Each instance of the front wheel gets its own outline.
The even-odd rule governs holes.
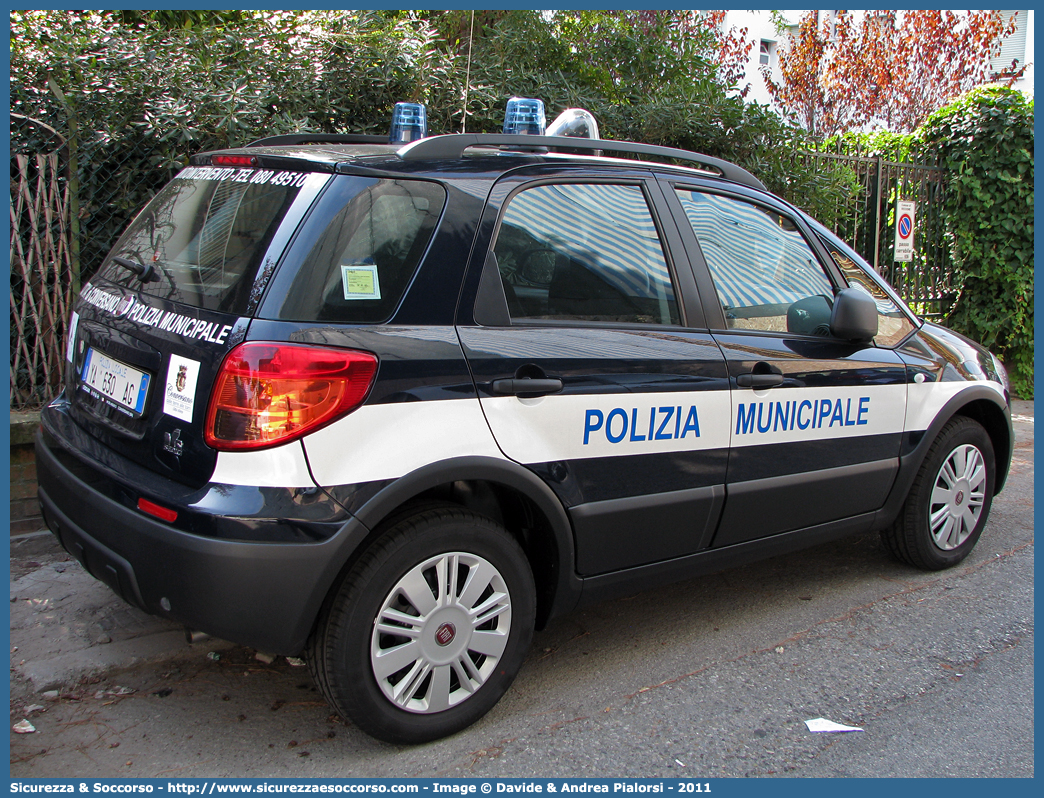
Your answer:
[[[399,521],[358,560],[329,601],[310,644],[308,660],[319,687],[335,709],[369,734],[392,743],[420,743],[455,733],[479,719],[495,705],[516,676],[531,641],[535,615],[535,588],[529,565],[518,543],[497,523],[463,509],[441,507],[420,512]]]
[[[976,544],[986,523],[992,503],[995,475],[995,460],[992,442],[982,426],[970,418],[957,416],[945,425],[932,445],[916,477],[900,514],[892,526],[881,533],[883,540],[895,556],[912,565],[930,570],[939,570],[957,564],[969,554]]]

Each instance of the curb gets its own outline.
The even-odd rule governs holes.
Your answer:
[[[145,664],[205,656],[210,651],[223,651],[233,647],[231,642],[209,638],[198,644],[188,643],[183,627],[175,622],[149,615],[129,605],[87,572],[63,550],[50,532],[16,538],[11,540],[10,629],[12,692],[20,685],[34,693],[73,687],[86,679],[108,675]]]
[[[167,631],[63,654],[45,660],[29,661],[13,669],[30,685],[32,692],[39,693],[49,690],[70,688],[89,678],[106,676],[142,665],[202,655],[206,652],[226,650],[234,645],[225,641],[208,640],[205,647],[187,643],[183,631]]]

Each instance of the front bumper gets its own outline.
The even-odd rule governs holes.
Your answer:
[[[46,409],[36,443],[39,496],[45,520],[65,548],[91,573],[131,604],[149,613],[175,620],[195,630],[272,653],[292,655],[301,651],[316,619],[323,600],[348,558],[370,531],[341,509],[342,520],[328,520],[329,534],[306,542],[265,542],[216,538],[180,529],[138,511],[134,504],[142,486],[113,472],[111,465],[118,457],[109,450],[109,462],[103,465],[85,458],[58,435],[65,420],[52,408]],[[185,515],[201,514],[190,505],[176,505],[165,495],[164,502]],[[270,530],[286,519],[274,518],[271,524],[246,525],[245,529]],[[195,518],[195,527],[207,526]]]

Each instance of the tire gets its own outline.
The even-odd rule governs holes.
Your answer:
[[[401,517],[360,557],[328,599],[305,654],[318,687],[337,712],[374,737],[392,743],[423,743],[461,731],[487,713],[507,690],[519,670],[531,642],[535,619],[535,586],[529,564],[518,543],[504,528],[487,518],[459,508],[440,507]],[[476,618],[473,610],[486,607]]]
[[[995,455],[991,440],[982,426],[970,418],[957,415],[945,425],[929,449],[898,517],[891,527],[881,532],[883,541],[895,556],[906,563],[927,570],[941,570],[961,562],[974,548],[987,521],[992,502],[995,480]]]

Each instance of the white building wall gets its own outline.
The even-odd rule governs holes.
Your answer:
[[[738,31],[747,27],[747,40],[753,43],[743,82],[750,86],[745,101],[775,107],[760,69],[760,46],[763,41],[768,44],[770,62],[769,66],[778,77],[778,54],[780,49],[786,46],[787,36],[777,31],[771,12],[766,10],[757,11],[728,11],[724,23],[725,30],[735,27]],[[783,11],[779,13],[790,23],[796,25],[804,11]]]

